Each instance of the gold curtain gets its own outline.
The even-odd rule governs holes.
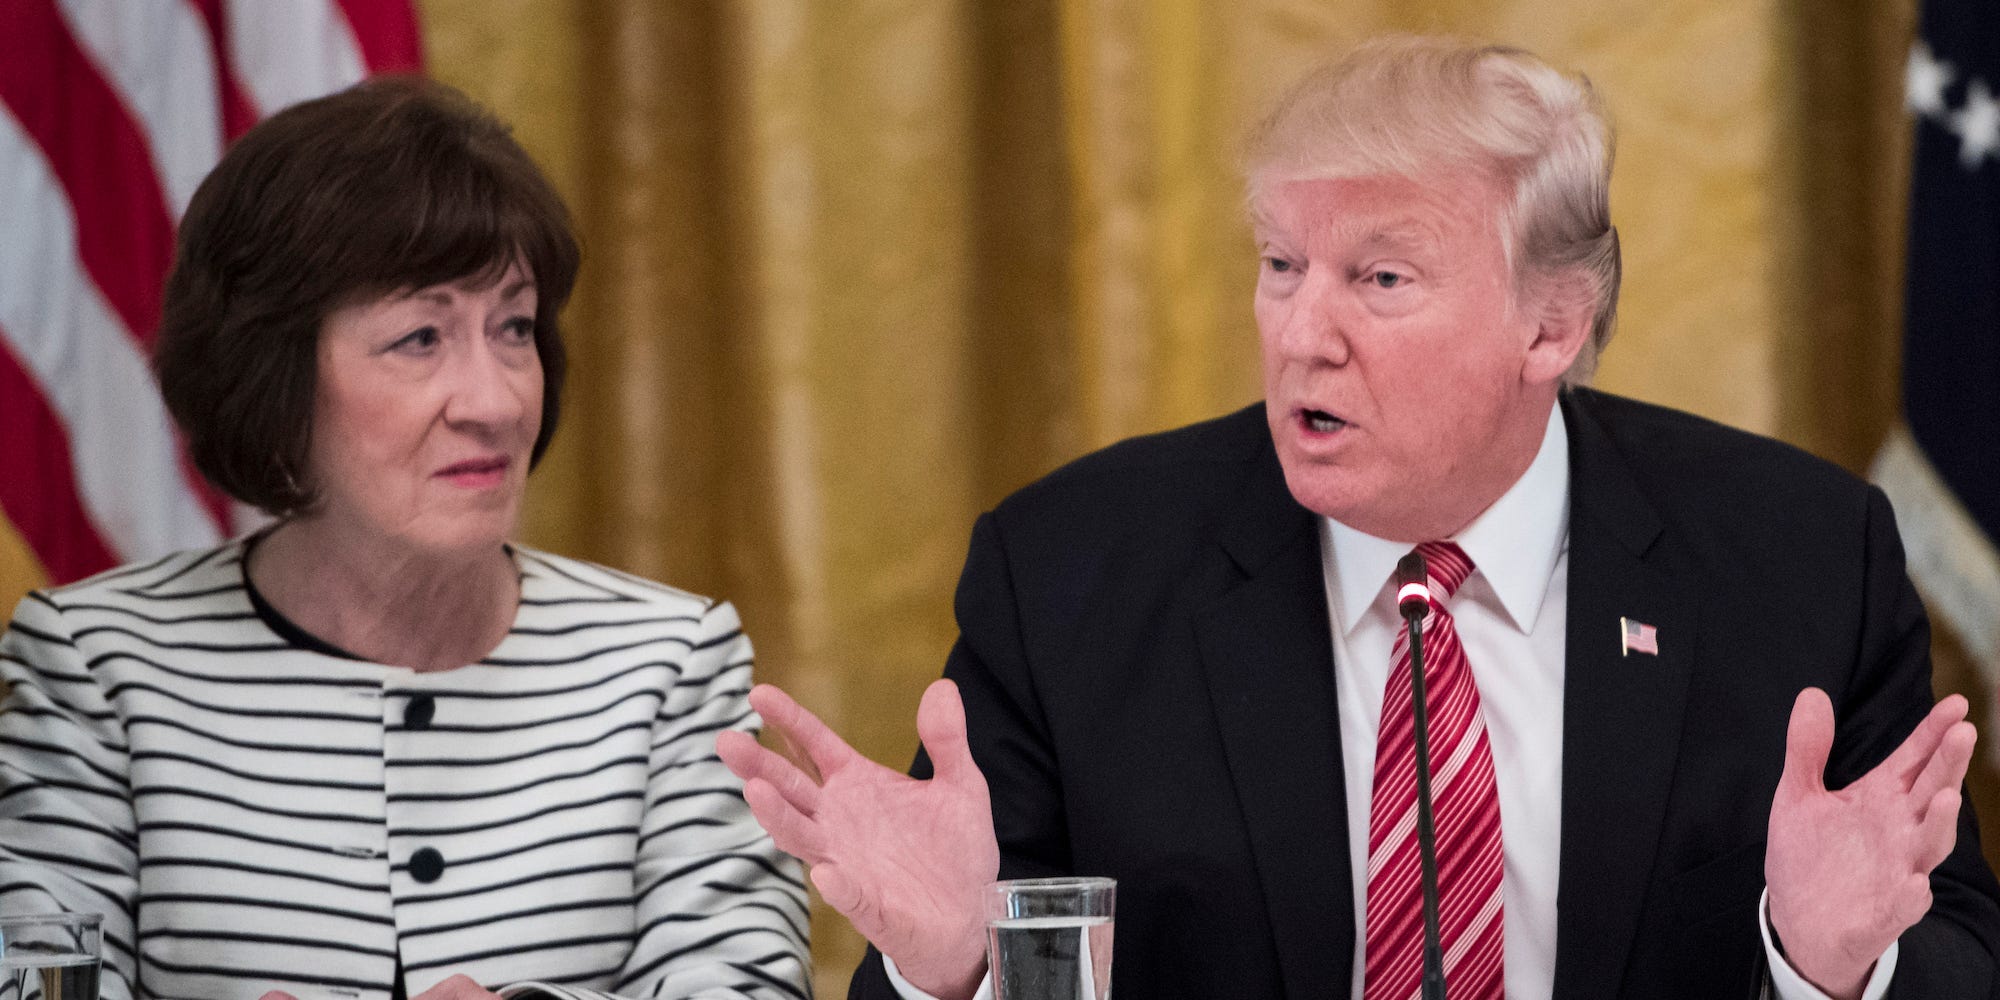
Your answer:
[[[1382,30],[1444,30],[1520,43],[1590,75],[1605,92],[1621,135],[1614,208],[1628,257],[1621,329],[1599,383],[1796,441],[1859,469],[1893,416],[1905,137],[1899,77],[1914,4],[1713,3],[1708,0],[1341,0],[776,0],[724,2],[430,0],[423,8],[433,70],[509,116],[570,198],[587,241],[586,274],[569,322],[578,364],[561,437],[537,483],[528,539],[738,601],[760,649],[760,675],[787,686],[873,757],[900,767],[914,749],[914,702],[952,642],[951,594],[971,519],[1012,489],[1093,446],[1224,412],[1258,396],[1250,304],[1254,267],[1235,167],[1238,138],[1261,106],[1315,60]],[[815,927],[821,995],[841,996],[861,943],[824,912]]]
[[[1591,76],[1606,95],[1620,134],[1614,205],[1628,264],[1620,331],[1598,383],[1794,441],[1859,470],[1894,417],[1906,129],[1899,94],[1916,4],[1643,0],[421,0],[430,68],[507,117],[570,201],[586,244],[585,274],[567,319],[574,368],[557,443],[534,482],[525,540],[735,600],[760,648],[760,677],[786,685],[871,756],[901,767],[914,748],[914,702],[953,640],[950,597],[975,514],[1055,465],[1118,438],[1222,413],[1258,396],[1250,303],[1255,268],[1234,167],[1239,135],[1274,93],[1323,56],[1381,31],[1449,31],[1521,44]],[[821,996],[841,996],[861,945],[844,923],[821,911],[814,925]],[[24,590],[37,572],[0,529],[0,598]]]

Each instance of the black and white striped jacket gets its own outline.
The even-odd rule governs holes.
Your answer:
[[[285,640],[254,612],[244,581],[241,541],[119,570],[25,599],[0,643],[0,677],[9,689],[0,711],[0,912],[95,911],[105,914],[103,997],[248,998],[279,988],[305,1000],[387,1000],[400,958],[410,996],[460,971],[509,995],[777,998],[807,995],[807,915],[801,869],[758,828],[713,748],[718,730],[759,725],[747,703],[752,653],[732,607],[581,562],[516,548],[523,597],[511,634],[482,662],[431,674],[330,656]]]

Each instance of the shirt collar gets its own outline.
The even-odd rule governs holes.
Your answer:
[[[1532,632],[1557,561],[1567,540],[1570,470],[1566,425],[1559,405],[1553,407],[1539,452],[1518,481],[1454,538],[1473,561],[1476,575],[1484,576],[1518,630]],[[1389,584],[1397,561],[1414,546],[1369,535],[1324,517],[1331,546],[1333,583],[1340,596],[1343,629],[1349,634]]]

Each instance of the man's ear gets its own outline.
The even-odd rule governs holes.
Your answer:
[[[1536,328],[1524,359],[1523,380],[1531,384],[1549,384],[1560,380],[1591,338],[1596,312],[1596,302],[1587,280],[1579,273],[1542,278],[1535,282],[1529,304],[1536,319]]]

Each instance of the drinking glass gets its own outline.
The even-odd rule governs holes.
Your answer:
[[[7,1000],[98,1000],[101,929],[101,915],[85,913],[0,916],[0,998]]]
[[[1100,877],[1061,877],[999,881],[988,887],[986,910],[989,938],[989,964],[994,1000],[1110,1000],[1116,880]]]

